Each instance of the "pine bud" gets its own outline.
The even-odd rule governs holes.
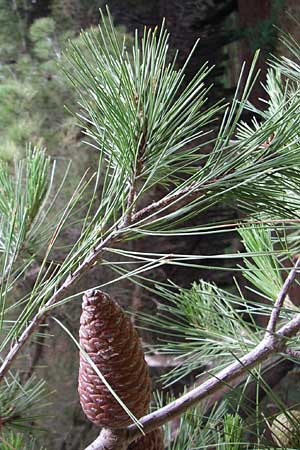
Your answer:
[[[146,414],[149,406],[151,388],[148,367],[144,359],[144,355],[138,335],[131,322],[117,303],[106,294],[99,291],[89,291],[83,296],[82,313],[80,321],[81,326],[79,331],[80,345],[93,361],[106,380],[132,413],[138,418]],[[132,421],[126,412],[99,378],[84,356],[80,353],[79,384],[78,389],[82,408],[88,418],[96,425],[114,428],[121,428],[129,425]]]

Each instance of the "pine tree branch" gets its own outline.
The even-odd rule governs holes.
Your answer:
[[[211,377],[203,383],[169,404],[139,419],[145,433],[148,433],[158,427],[163,425],[174,418],[184,413],[189,409],[212,394],[223,388],[225,384],[232,382],[246,372],[260,363],[272,357],[275,353],[286,351],[286,339],[295,336],[300,330],[300,314],[297,314],[294,318],[280,328],[277,333],[266,333],[261,342],[251,351],[227,367]],[[118,429],[118,437],[113,444],[113,437],[114,431],[106,429],[100,433],[99,437],[84,450],[121,450],[126,449],[129,444],[140,436],[140,432],[137,426],[134,424],[123,430],[123,434]],[[284,284],[277,298],[275,304],[282,304],[296,275],[296,273],[299,262],[297,261],[286,282]],[[274,321],[274,314],[270,316],[267,329],[272,328]]]
[[[45,304],[41,310],[37,313],[18,339],[16,343],[13,345],[4,359],[0,369],[0,382],[2,382],[9,369],[23,347],[31,336],[37,329],[43,321],[47,313],[48,308],[64,298],[71,288],[74,287],[81,277],[90,270],[101,256],[105,248],[113,243],[117,239],[119,238],[119,234],[113,232],[97,245],[72,274],[70,274],[60,287],[59,287]]]
[[[283,338],[288,337],[293,337],[300,329],[300,315],[296,315],[298,316],[279,330],[278,336],[272,335],[265,337],[261,343],[254,349],[239,360],[235,362],[196,388],[162,408],[138,420],[143,426],[144,433],[147,433],[164,424],[182,414],[192,407],[212,394],[223,388],[225,384],[232,382],[242,374],[269,358],[275,353],[284,350]],[[140,436],[140,432],[136,425],[130,425],[122,436],[121,441],[117,441],[118,446],[112,446],[112,440],[113,430],[101,432],[98,438],[84,450],[122,450]],[[106,441],[109,435],[109,442]]]
[[[125,220],[117,231],[113,231],[102,241],[97,245],[78,267],[63,283],[54,293],[39,312],[34,317],[27,327],[24,330],[16,342],[11,348],[4,359],[0,368],[0,383],[1,383],[21,350],[26,343],[41,324],[47,314],[48,308],[59,302],[61,300],[66,296],[70,289],[74,287],[83,275],[87,273],[101,257],[105,248],[109,247],[117,240],[119,240],[122,229],[126,228]],[[167,204],[170,204],[181,197],[179,196],[189,195],[189,190],[192,187],[189,187],[176,193],[176,198],[169,196],[172,198],[164,198],[160,201],[155,204],[160,205],[167,200]],[[143,217],[145,218],[153,213],[153,204],[143,209]],[[137,213],[132,216],[132,224],[141,219],[140,218],[139,213]]]

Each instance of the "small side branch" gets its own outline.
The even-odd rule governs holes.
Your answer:
[[[271,313],[269,321],[267,327],[267,334],[273,334],[276,330],[276,326],[279,319],[281,309],[284,303],[285,299],[292,284],[296,276],[300,263],[300,258],[298,258],[293,268],[286,279],[282,288],[275,302],[274,307]]]
[[[174,205],[179,201],[184,201],[187,203],[203,194],[203,189],[196,189],[194,185],[190,185],[172,194],[168,195],[157,201],[152,203],[152,204],[147,206],[139,211],[133,215],[133,222],[137,223],[149,217],[154,215],[159,212]]]
[[[134,172],[129,191],[127,206],[127,212],[124,221],[124,225],[127,226],[131,225],[133,222],[133,217],[135,210],[135,203],[137,195],[137,189],[138,179],[142,172],[143,166],[143,161],[144,155],[146,148],[146,137],[148,131],[144,130],[141,136],[138,149],[136,162]]]

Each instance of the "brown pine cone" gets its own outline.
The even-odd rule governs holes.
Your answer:
[[[83,296],[82,313],[80,321],[81,326],[79,332],[80,344],[83,349],[90,357],[113,389],[133,414],[138,418],[146,414],[150,403],[150,396],[151,386],[148,369],[138,335],[131,322],[117,303],[106,294],[98,290],[96,291],[89,291]],[[125,411],[114,398],[108,389],[101,381],[98,376],[82,354],[80,354],[79,383],[78,390],[82,407],[87,417],[96,425],[114,428],[121,428],[129,425],[132,421]]]
[[[164,444],[163,433],[161,428],[158,428],[133,442],[129,445],[128,450],[164,450]]]

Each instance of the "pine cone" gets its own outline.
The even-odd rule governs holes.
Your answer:
[[[138,335],[131,322],[117,303],[106,294],[100,291],[88,291],[83,297],[82,313],[80,321],[80,329],[79,334],[81,347],[90,357],[104,376],[106,380],[133,414],[139,418],[147,412],[149,406],[151,386],[148,369]],[[132,421],[99,378],[82,354],[80,354],[79,383],[78,389],[82,408],[88,418],[96,425],[114,428],[121,428],[129,425]]]
[[[128,450],[164,450],[164,444],[163,433],[161,428],[158,428],[133,442],[129,445]]]

